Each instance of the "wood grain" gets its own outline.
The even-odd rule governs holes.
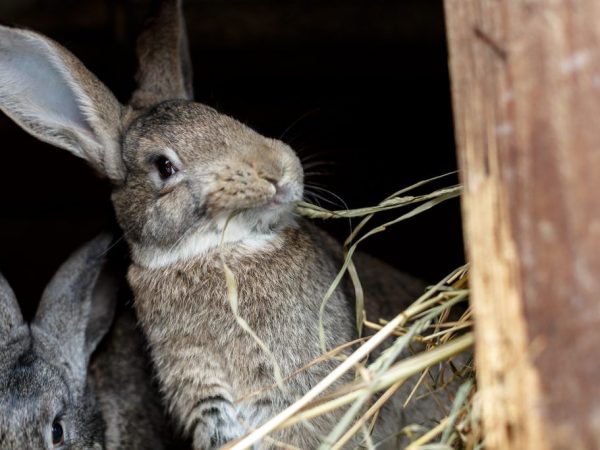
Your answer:
[[[569,1],[499,0],[445,0],[456,136],[464,190],[463,209],[468,255],[473,267],[473,305],[477,320],[477,363],[488,449],[600,448],[600,360],[596,355],[600,337],[600,102],[600,4],[591,0]]]

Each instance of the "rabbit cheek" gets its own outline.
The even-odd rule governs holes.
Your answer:
[[[116,215],[117,220],[120,226],[131,240],[135,242],[140,242],[143,238],[145,224],[149,221],[148,211],[150,206],[154,204],[154,197],[148,189],[139,183],[131,183],[127,186],[114,189],[111,196]],[[131,200],[136,198],[136,202]]]
[[[179,239],[193,228],[197,224],[198,220],[195,213],[195,209],[193,199],[187,190],[184,189],[173,192],[166,196],[159,198],[155,205],[151,209],[148,220],[144,228],[144,235],[148,238],[157,243],[164,246],[172,245]]]

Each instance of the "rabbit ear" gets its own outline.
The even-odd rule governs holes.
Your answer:
[[[111,326],[115,308],[118,283],[106,273],[104,256],[111,242],[110,235],[100,235],[75,252],[59,269],[45,289],[33,324],[55,338],[77,373],[85,377],[89,357]]]
[[[91,354],[109,330],[112,324],[116,307],[116,302],[120,285],[119,281],[115,274],[111,272],[109,267],[105,265],[99,275],[92,292],[92,298],[90,311],[86,331],[86,351]]]
[[[116,181],[124,178],[124,169],[120,152],[120,136],[122,108],[111,92],[68,51],[48,38],[30,31],[0,26],[0,109],[28,132],[44,141],[67,150],[86,160],[99,172]]]
[[[185,23],[182,12],[181,0],[161,0],[156,13],[150,20],[147,27],[138,39],[137,48],[139,67],[136,76],[138,88],[133,95],[129,105],[135,108],[147,108],[167,100],[178,99],[192,100],[193,96],[192,77],[192,69]]]
[[[12,335],[14,329],[23,324],[23,318],[17,301],[13,291],[4,277],[0,273],[0,342],[4,341]]]

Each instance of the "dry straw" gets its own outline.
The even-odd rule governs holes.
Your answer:
[[[473,341],[471,314],[468,305],[468,267],[461,267],[430,288],[399,315],[387,322],[379,318],[365,318],[362,286],[351,259],[360,243],[392,226],[426,211],[443,202],[460,196],[461,186],[455,185],[417,196],[407,194],[447,175],[420,182],[394,193],[375,206],[350,210],[331,211],[315,205],[302,202],[296,207],[299,214],[314,219],[361,218],[344,244],[345,261],[322,301],[320,327],[320,336],[324,354],[321,358],[341,358],[340,365],[302,397],[258,428],[250,431],[247,435],[227,445],[225,449],[238,450],[250,448],[262,440],[277,443],[269,437],[275,431],[297,424],[339,408],[344,408],[344,414],[333,430],[323,438],[320,450],[329,449],[354,448],[359,441],[362,448],[377,448],[370,435],[382,407],[410,377],[418,380],[404,402],[405,406],[411,402],[418,401],[417,388],[422,387],[448,411],[447,416],[429,430],[415,424],[408,424],[402,432],[412,441],[408,449],[478,449],[482,447],[473,370],[471,363],[460,369],[452,365],[451,359],[472,349]],[[323,319],[324,307],[347,272],[354,285],[357,309],[357,326],[360,333],[364,326],[372,329],[376,334],[359,340],[360,344],[349,356],[341,357],[343,347],[325,353]],[[240,325],[264,347],[264,345],[237,312],[237,289],[234,277],[223,259],[231,307]],[[396,217],[367,231],[366,226],[378,213],[401,210]],[[462,382],[450,405],[443,405],[437,394],[458,382]],[[350,371],[356,375],[353,381],[332,392],[329,388],[342,376]],[[389,345],[389,338],[394,338],[393,342],[374,362],[366,363],[368,356],[385,343]],[[287,378],[283,379],[273,358],[277,384],[266,389],[284,388]],[[450,309],[461,303],[465,312],[458,319],[450,320]],[[438,370],[437,374],[452,372],[452,379],[437,379],[429,369],[447,367],[452,370]],[[398,359],[408,351],[414,352],[410,357]],[[282,448],[291,448],[282,444]]]

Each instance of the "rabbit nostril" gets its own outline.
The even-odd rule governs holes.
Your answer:
[[[274,185],[276,188],[278,183],[278,181],[280,181],[275,178],[267,176],[263,176],[263,179]]]

